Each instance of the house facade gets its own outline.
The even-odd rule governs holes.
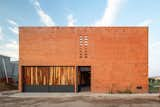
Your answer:
[[[124,92],[143,93],[148,92],[148,27],[20,27],[19,38],[19,90],[22,92],[77,92],[86,91],[108,93]]]

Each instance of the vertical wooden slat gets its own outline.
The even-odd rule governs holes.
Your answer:
[[[68,82],[67,80],[69,86],[70,84],[70,67],[67,67],[68,77]]]
[[[42,86],[43,84],[43,74],[42,70],[43,68],[41,66],[40,71],[41,83]]]
[[[43,72],[43,85],[45,85],[45,81],[46,75],[45,77],[45,72]],[[44,69],[43,68],[43,70],[44,70]]]
[[[59,66],[58,69],[59,67],[59,72],[58,70],[59,74],[58,76],[59,82],[58,86],[59,85],[61,84],[61,70]]]
[[[58,81],[57,80],[57,67],[55,67],[55,84],[56,86]]]
[[[29,76],[27,67],[25,67],[26,77],[26,84],[29,85]]]
[[[60,70],[61,70],[60,73],[60,84],[63,85],[63,67],[61,65]]]
[[[59,75],[60,77],[60,71],[59,67],[56,68],[58,68],[57,72],[58,76],[57,74],[58,84],[56,85],[60,85],[60,80]]]
[[[59,81],[59,86],[61,83],[61,68],[59,66],[59,77],[58,75]]]
[[[52,75],[53,73],[52,78],[52,85],[54,85],[54,67],[50,67],[52,68]]]
[[[73,81],[73,84],[75,84],[75,67],[71,67],[73,68],[73,75],[72,73],[73,77],[73,79],[72,77]]]
[[[67,67],[63,67],[63,85],[66,85],[66,71],[65,68]]]
[[[67,84],[70,85],[70,72],[69,74],[70,69],[71,68],[67,67],[67,76],[68,74]]]
[[[32,74],[31,69],[32,68],[28,67],[29,72],[28,72],[30,76],[30,85],[32,85]]]
[[[55,67],[55,84],[56,86],[58,82],[57,77],[57,67]]]
[[[74,67],[72,67],[72,84],[74,84]]]
[[[43,83],[42,72],[42,67],[39,67],[40,77],[40,85],[44,84]]]
[[[28,78],[29,82],[28,80],[28,85],[31,85],[31,72],[29,67],[27,67]]]
[[[36,85],[39,85],[38,80],[38,76],[37,67],[35,67],[35,71],[36,75],[35,74],[36,81]]]
[[[70,86],[72,83],[72,68],[71,66],[69,71],[70,75]]]
[[[73,79],[72,70],[73,70],[71,66],[70,69],[70,75],[71,85],[73,82],[72,77]]]
[[[51,67],[52,69],[52,86],[54,83],[54,71],[53,67]]]
[[[33,67],[33,84],[36,85],[36,74],[35,67]]]
[[[49,67],[50,71],[49,74],[50,72],[49,79],[49,85],[52,85],[52,69],[53,68]]]
[[[53,85],[55,85],[55,67],[53,67]]]
[[[32,72],[30,67],[28,67],[29,72],[28,72],[30,76],[30,85],[32,85]]]
[[[56,76],[57,76],[56,70],[57,68],[55,66],[55,85],[57,85],[57,80]]]
[[[46,85],[46,81],[47,83],[46,79],[46,75],[47,69],[44,67],[43,66],[44,72],[43,70],[44,74],[44,84],[42,85]]]
[[[44,84],[43,83],[43,80],[42,75],[41,68],[39,68],[39,77],[40,85]]]
[[[68,76],[69,74],[68,84],[71,85],[71,69],[72,68],[68,67]]]
[[[54,85],[56,85],[56,67],[54,67]]]
[[[65,67],[65,85],[68,85],[68,76],[67,73],[68,75],[67,67]]]
[[[52,67],[53,71],[53,84],[52,85],[56,84],[55,83],[55,69],[56,68]]]
[[[43,68],[43,72],[42,70],[43,74],[43,78],[44,76],[43,81],[43,85],[45,85],[46,81],[46,71],[44,67]]]
[[[36,66],[37,70],[37,77],[38,85],[40,85],[40,74],[38,66],[37,68]]]

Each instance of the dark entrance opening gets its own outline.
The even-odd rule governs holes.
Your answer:
[[[78,66],[78,90],[79,92],[84,91],[90,91],[91,81],[91,67],[89,66]]]

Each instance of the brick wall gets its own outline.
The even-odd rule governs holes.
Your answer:
[[[91,92],[122,92],[128,90],[135,92],[148,92],[148,27],[20,27],[20,60],[19,71],[20,75],[19,80],[22,81],[21,74],[21,66],[28,65],[32,66],[59,65],[63,65],[65,66],[70,65],[74,66],[81,65],[81,66],[86,65],[90,65],[92,70],[91,71]],[[19,88],[21,91],[22,85],[20,81]],[[137,87],[142,87],[142,89],[137,89]]]

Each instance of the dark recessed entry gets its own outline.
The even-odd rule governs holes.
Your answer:
[[[79,93],[81,91],[90,91],[91,79],[91,66],[78,66],[78,89]]]

